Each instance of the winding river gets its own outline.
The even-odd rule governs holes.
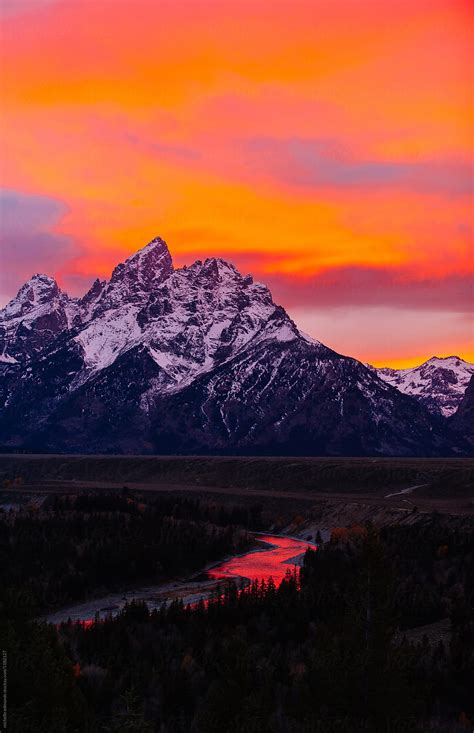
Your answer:
[[[305,552],[308,547],[315,548],[313,543],[297,539],[275,535],[262,535],[257,538],[270,546],[266,549],[253,551],[241,556],[237,556],[218,565],[207,572],[209,576],[216,579],[245,578],[251,581],[255,579],[267,580],[272,577],[277,586],[282,581],[289,567],[299,565]]]
[[[192,603],[207,599],[212,591],[223,581],[233,579],[237,581],[243,578],[249,581],[273,578],[276,586],[282,581],[288,569],[300,564],[307,548],[317,548],[313,543],[294,538],[269,534],[256,537],[263,546],[239,556],[235,556],[209,568],[205,572],[200,574],[199,579],[193,578],[187,581],[179,581],[109,594],[107,596],[71,606],[45,616],[44,620],[56,624],[69,620],[91,623],[95,620],[117,615],[127,602],[136,601],[145,601],[150,609],[157,608],[176,599],[182,599],[185,604]]]

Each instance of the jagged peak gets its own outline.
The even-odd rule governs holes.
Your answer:
[[[36,282],[38,281],[47,283],[56,284],[56,280],[52,277],[44,273],[37,273],[31,276],[31,277],[25,284]]]
[[[0,309],[0,320],[9,321],[19,319],[29,319],[40,313],[44,313],[51,309],[55,309],[65,307],[68,303],[72,302],[68,295],[62,291],[54,278],[42,273],[36,273],[20,287],[15,297],[9,301],[3,309]]]
[[[126,265],[136,262],[144,258],[148,258],[151,256],[154,258],[158,258],[164,256],[168,256],[171,261],[171,255],[167,243],[161,237],[157,236],[145,245],[132,254],[121,264]]]
[[[110,283],[112,284],[126,280],[133,280],[141,283],[145,287],[150,286],[152,282],[160,282],[171,274],[173,270],[172,258],[167,245],[165,241],[159,237],[155,237],[144,247],[134,253],[123,262],[116,266],[113,271]]]
[[[437,356],[433,356],[426,361],[422,366],[428,364],[435,364],[441,362],[452,362],[454,361],[465,364],[470,364],[460,357],[456,355],[450,355],[442,357]]]
[[[243,275],[234,264],[220,257],[208,257],[203,261],[199,259],[189,266],[184,266],[175,272],[184,272],[188,271],[191,275],[201,275],[211,279],[216,278],[220,281],[229,279],[246,287],[251,285],[269,292],[267,287],[260,283],[256,282],[250,274]]]
[[[203,267],[215,266],[216,267],[226,269],[230,269],[235,272],[239,274],[237,268],[233,264],[222,258],[218,257],[209,257],[204,260]]]
[[[32,306],[39,303],[42,303],[62,293],[55,279],[43,273],[36,273],[20,287],[16,295],[5,307],[5,311],[11,310],[15,305],[28,303]]]
[[[171,260],[171,255],[167,244],[165,240],[158,236],[156,236],[149,242],[143,247],[131,255],[125,262],[129,262],[142,257],[148,255],[153,252],[160,254],[158,255],[168,254]]]
[[[98,298],[107,284],[107,280],[101,280],[100,278],[96,278],[93,283],[89,289],[82,298],[80,298],[79,302],[81,305],[85,305]]]
[[[234,278],[242,278],[241,274],[234,265],[221,258],[215,257],[208,257],[203,262],[200,260],[196,261],[192,266],[193,269],[199,271],[199,274],[215,276],[223,276],[230,275]]]
[[[43,273],[36,273],[21,286],[16,297],[31,288],[35,292],[42,292],[50,290],[60,290],[56,280],[52,277]]]

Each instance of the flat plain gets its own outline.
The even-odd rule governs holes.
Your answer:
[[[214,496],[221,500],[258,501],[268,505],[281,503],[293,509],[323,502],[355,508],[353,517],[357,518],[357,507],[370,507],[387,510],[436,512],[452,514],[474,514],[474,459],[370,458],[345,458],[333,457],[311,458],[180,456],[50,455],[4,454],[0,456],[0,483],[4,493],[26,494],[80,493],[86,491],[116,491],[126,487],[131,490]]]

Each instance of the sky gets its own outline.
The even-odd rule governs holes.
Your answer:
[[[48,272],[71,296],[83,294],[96,276],[108,277],[114,265],[158,235],[166,239],[177,267],[210,256],[224,257],[265,284],[303,330],[342,353],[379,366],[407,367],[433,356],[455,354],[474,362],[473,296],[473,0],[154,0],[1,0],[0,65],[0,305],[4,305],[34,272]]]

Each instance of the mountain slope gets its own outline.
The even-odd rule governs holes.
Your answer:
[[[469,441],[472,446],[474,446],[474,374],[470,380],[469,384],[456,412],[450,418],[449,422],[452,429],[457,432]]]
[[[399,370],[387,368],[376,369],[378,376],[404,393],[414,397],[433,413],[449,417],[455,412],[463,397],[470,379],[474,372],[474,365],[463,360],[456,356],[442,357],[433,357],[419,366],[412,368]]]
[[[116,268],[109,282],[97,281],[82,299],[71,300],[52,283],[24,312],[27,326],[22,321],[24,290],[0,313],[0,329],[12,321],[12,312],[18,320],[3,350],[4,360],[0,375],[0,446],[5,450],[125,453],[268,453],[348,455],[454,455],[466,449],[462,437],[453,438],[445,420],[431,414],[415,400],[382,381],[378,375],[356,360],[344,357],[301,333],[282,307],[275,304],[268,289],[223,260],[212,258],[174,271],[167,245],[159,237]],[[34,308],[62,314],[41,344],[22,350],[18,335],[23,327],[43,335]]]
[[[257,453],[353,455],[432,455],[453,453],[448,431],[415,401],[376,379],[360,362],[338,355],[320,344],[308,342],[297,335],[292,339],[259,338],[236,356],[193,380],[181,390],[161,389],[166,380],[162,370],[145,346],[133,347],[77,389],[70,392],[56,383],[55,354],[42,361],[42,374],[35,368],[23,387],[23,398],[14,401],[5,412],[3,425],[22,426],[27,435],[25,447],[32,451],[147,453]],[[73,370],[77,355],[70,351],[62,368]],[[281,326],[277,317],[274,328],[277,333]]]
[[[382,454],[401,455],[428,454],[445,451],[447,447],[445,432],[411,399],[402,397],[394,390],[373,379],[369,371],[357,361],[340,356],[325,347],[297,338],[290,341],[257,344],[228,364],[201,378],[185,389],[158,402],[152,415],[154,444],[165,450],[172,447],[179,435],[186,437],[185,452],[224,450],[230,438],[239,452],[335,455],[363,455]]]

